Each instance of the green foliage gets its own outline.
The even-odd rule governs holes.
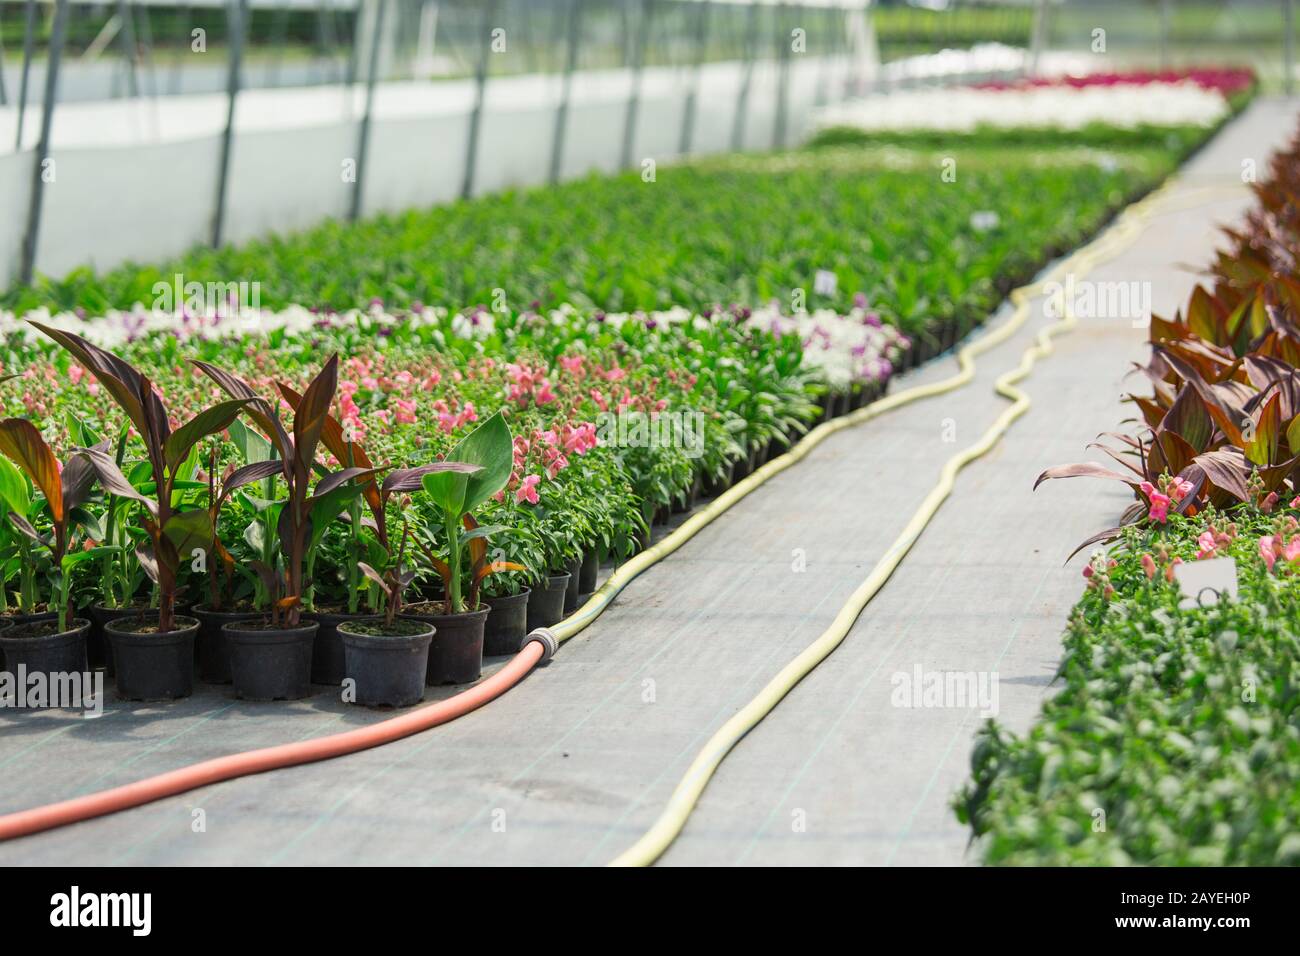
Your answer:
[[[554,187],[517,191],[350,224],[332,221],[307,231],[215,250],[201,249],[157,266],[126,265],[97,278],[84,270],[11,292],[3,302],[19,311],[45,305],[58,309],[83,308],[93,314],[153,301],[152,285],[181,273],[188,277],[259,282],[262,306],[304,305],[343,310],[379,297],[391,308],[422,302],[456,307],[495,302],[500,288],[511,306],[571,304],[613,311],[738,303],[752,305],[774,298],[790,307],[795,290],[805,290],[808,307],[847,309],[855,292],[863,292],[884,318],[910,331],[936,318],[981,316],[1000,301],[995,279],[1020,274],[1043,260],[1044,252],[1073,244],[1100,225],[1122,199],[1149,187],[1172,168],[1164,147],[1118,153],[1107,165],[1075,150],[1043,147],[1032,154],[982,142],[960,149],[957,182],[940,182],[940,155],[919,151],[888,156],[857,148],[718,158],[659,169],[654,183],[633,174],[589,177]],[[812,280],[819,269],[834,272],[839,281],[834,295],[815,295]],[[970,224],[975,211],[996,211],[1000,226],[978,233]]]
[[[1090,588],[1071,617],[1059,679],[1064,683],[1028,734],[1019,738],[991,721],[981,732],[972,757],[972,778],[954,802],[959,817],[979,835],[980,854],[987,863],[1027,865],[1300,865],[1300,577],[1292,570],[1270,573],[1259,556],[1258,539],[1274,532],[1277,518],[1235,510],[1237,538],[1227,551],[1238,565],[1239,599],[1180,611],[1178,589],[1159,571],[1149,581],[1140,559],[1164,548],[1170,559],[1196,560],[1197,538],[1214,514],[1196,518],[1171,517],[1169,530],[1151,534],[1129,529],[1108,575],[1115,592],[1108,600],[1099,588]]]

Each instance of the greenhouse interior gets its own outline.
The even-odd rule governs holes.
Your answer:
[[[1300,119],[1294,0],[0,0],[0,863],[19,883],[48,868],[63,893],[5,918],[58,927],[128,927],[140,908],[108,906],[109,867],[791,867],[920,868],[958,894],[996,892],[974,872],[1026,873],[1015,892],[1095,891],[1096,926],[1251,927],[1260,874],[1300,865]]]

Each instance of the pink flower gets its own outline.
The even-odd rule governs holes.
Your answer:
[[[400,399],[395,399],[393,403],[397,406],[396,421],[403,424],[414,424],[417,420],[416,413],[416,404],[412,401]]]
[[[1181,502],[1186,496],[1192,492],[1193,486],[1189,480],[1179,477],[1175,477],[1171,482],[1169,487],[1170,495],[1174,502]]]
[[[1264,536],[1259,539],[1259,551],[1261,556],[1265,563],[1268,570],[1272,572],[1277,556],[1275,536]]]
[[[1206,530],[1198,537],[1197,542],[1200,549],[1197,555],[1198,560],[1215,557],[1217,544],[1214,533],[1210,530]]]
[[[1165,574],[1166,580],[1171,583],[1175,580],[1175,568],[1183,563],[1182,559],[1179,557],[1175,557],[1171,563],[1166,569]]]
[[[1145,493],[1149,500],[1149,517],[1156,522],[1163,523],[1167,520],[1168,510],[1172,500],[1166,495],[1161,493],[1149,482],[1143,481],[1140,486],[1141,490]]]
[[[553,480],[558,476],[559,472],[568,466],[568,461],[565,456],[557,454],[547,463],[547,474],[549,479]]]
[[[1292,508],[1296,508],[1300,507],[1300,495],[1298,495],[1290,501],[1289,506]]]
[[[519,487],[516,491],[515,496],[517,503],[522,503],[539,504],[539,499],[536,488],[540,481],[540,477],[536,475],[528,475],[521,482]]]
[[[1154,578],[1156,571],[1156,566],[1153,557],[1149,554],[1143,554],[1141,560],[1141,564],[1145,574],[1149,580]]]
[[[81,365],[72,365],[69,370],[69,378],[72,384],[78,384],[81,380],[86,370]]]

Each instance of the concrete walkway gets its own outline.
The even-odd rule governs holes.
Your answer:
[[[702,742],[799,650],[815,639],[910,517],[949,456],[976,439],[1006,405],[991,391],[994,378],[1017,362],[1039,319],[983,359],[976,381],[957,394],[923,402],[836,437],[728,513],[676,554],[633,584],[612,610],[521,686],[473,715],[419,737],[340,760],[221,785],[86,824],[0,846],[0,863],[457,864],[600,864],[617,854],[650,824]],[[1129,319],[1084,319],[1024,384],[1035,404],[992,454],[964,471],[953,496],[841,647],[734,750],[710,785],[683,835],[662,860],[669,864],[964,864],[967,835],[947,805],[965,775],[980,708],[895,706],[896,674],[997,671],[999,720],[1020,731],[1033,720],[1058,661],[1060,630],[1081,589],[1080,560],[1061,566],[1078,541],[1115,522],[1128,496],[1107,483],[1078,480],[1029,489],[1043,467],[1087,457],[1084,444],[1128,415],[1119,402],[1130,360],[1142,358],[1144,332]],[[325,733],[375,719],[320,697],[291,707],[243,704],[211,693],[173,707],[126,707],[115,702],[99,720],[0,712],[0,810],[11,810],[119,783],[229,751]],[[1154,216],[1139,241],[1086,280],[1148,282],[1156,313],[1173,313],[1195,282],[1182,265],[1208,262],[1218,240],[1214,225],[1233,221],[1250,203],[1240,176],[1244,159],[1262,165],[1295,128],[1298,102],[1260,101],[1226,130],[1184,170],[1179,190],[1219,185],[1242,187],[1196,208]],[[950,375],[945,359],[898,385]]]

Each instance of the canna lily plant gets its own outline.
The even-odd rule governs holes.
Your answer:
[[[384,583],[388,575],[376,573],[359,559],[362,551],[360,532],[363,527],[373,533],[382,554],[387,557],[386,566],[401,565],[401,557],[395,559],[387,519],[388,507],[393,494],[420,490],[423,475],[451,469],[453,465],[443,462],[390,471],[380,483],[376,478],[385,468],[376,468],[361,444],[348,435],[339,420],[327,412],[319,438],[335,458],[348,469],[358,469],[359,473],[350,494],[331,501],[328,510],[321,506],[313,515],[314,528],[323,532],[325,523],[341,516],[344,510],[348,510],[349,544],[348,613],[357,613],[361,574],[373,581],[384,595],[385,615],[395,599],[400,606],[400,591],[395,598],[392,585],[400,583],[401,573]],[[281,381],[277,389],[296,415],[304,396]],[[403,520],[403,536],[397,551],[405,552],[407,525]],[[371,513],[363,517],[360,509],[363,500]],[[409,580],[401,584],[402,589],[409,585]]]
[[[226,430],[250,401],[246,398],[234,398],[201,410],[190,420],[173,431],[163,398],[150,380],[124,360],[73,333],[32,321],[32,325],[58,343],[86,368],[126,414],[144,445],[152,481],[149,495],[130,482],[106,447],[81,449],[107,494],[137,501],[142,507],[141,521],[149,539],[134,549],[141,566],[159,591],[158,631],[165,634],[175,629],[175,601],[181,589],[177,579],[182,563],[196,551],[210,547],[213,535],[208,508],[177,508],[177,482],[181,480],[194,447],[205,437]]]
[[[206,362],[195,360],[193,364],[246,409],[248,415],[265,433],[278,457],[270,459],[276,467],[270,471],[284,481],[287,489],[287,500],[276,505],[278,515],[275,525],[280,559],[278,568],[261,561],[253,563],[271,597],[271,625],[287,629],[297,628],[310,587],[306,570],[330,520],[339,514],[340,504],[355,493],[357,484],[373,478],[380,468],[351,466],[323,476],[312,489],[311,480],[317,470],[316,453],[330,418],[328,411],[337,387],[338,355],[333,355],[307,387],[294,408],[292,434],[286,430],[273,406],[241,379]],[[267,477],[265,461],[249,481]]]
[[[94,484],[95,473],[83,452],[64,465],[60,463],[35,426],[24,419],[10,418],[0,422],[0,452],[15,463],[42,494],[51,527],[49,535],[41,535],[28,516],[10,509],[8,523],[21,535],[48,553],[50,561],[51,597],[49,605],[57,614],[59,632],[68,631],[72,573],[77,563],[98,558],[110,548],[77,549],[76,533],[85,516],[78,511]],[[24,490],[13,485],[14,476],[8,469],[0,471],[3,498],[11,509],[23,498]],[[108,447],[106,443],[93,450],[102,453]],[[28,593],[26,603],[30,605],[32,596]]]
[[[459,614],[477,610],[482,581],[494,573],[526,570],[522,565],[505,561],[489,561],[486,538],[503,528],[499,526],[479,526],[470,513],[506,486],[511,474],[514,457],[513,440],[502,413],[498,412],[481,424],[455,447],[439,469],[422,477],[422,488],[438,512],[446,539],[445,555],[439,556],[427,544],[422,547],[430,563],[442,579],[445,589],[447,614]],[[463,576],[467,571],[470,582],[467,602],[462,593]]]

